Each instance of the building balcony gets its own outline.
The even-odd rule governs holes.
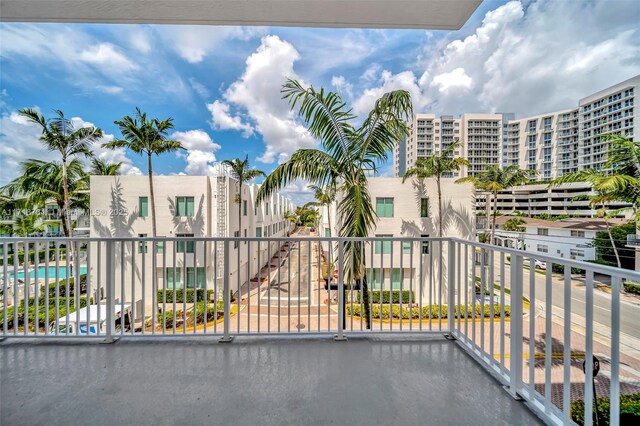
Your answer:
[[[636,248],[640,248],[640,235],[636,234],[631,234],[627,235],[627,246],[630,247]]]
[[[505,423],[517,424],[571,424],[572,403],[592,412],[594,397],[611,397],[610,416],[619,425],[620,395],[640,392],[640,306],[629,302],[619,291],[624,281],[640,282],[637,272],[455,238],[402,237],[354,238],[318,238],[305,231],[294,237],[254,238],[74,238],[76,253],[71,259],[58,247],[70,239],[0,238],[3,253],[14,243],[37,252],[53,245],[58,248],[44,261],[38,257],[23,262],[13,253],[14,266],[5,261],[0,268],[2,295],[0,302],[1,373],[3,391],[1,423],[80,423],[87,418],[113,418],[114,413],[133,424],[161,423],[280,424],[425,424]],[[188,240],[200,255],[167,261],[164,253]],[[350,245],[356,245],[363,281],[350,280]],[[137,246],[161,244],[163,254],[136,251]],[[590,361],[584,373],[582,362],[598,357],[600,369],[594,380]],[[563,267],[567,274],[552,272],[552,263]],[[67,289],[63,278],[75,277]],[[572,270],[585,270],[583,275],[568,273]],[[90,342],[118,343],[94,346]],[[372,312],[368,325],[365,311]]]

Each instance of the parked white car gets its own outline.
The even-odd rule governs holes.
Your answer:
[[[546,262],[542,261],[536,259],[535,262],[535,266],[534,264],[535,269],[546,270]]]

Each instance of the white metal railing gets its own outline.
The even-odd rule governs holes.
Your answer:
[[[263,238],[0,238],[1,338],[97,338],[110,342],[118,338],[159,337],[183,335],[218,336],[224,342],[238,335],[292,334],[332,334],[340,341],[352,333],[446,333],[500,381],[514,397],[524,398],[531,408],[550,423],[569,424],[578,403],[587,414],[593,411],[595,396],[611,398],[610,412],[611,424],[619,424],[620,394],[640,390],[640,339],[638,306],[624,301],[620,291],[624,280],[640,282],[640,273],[453,238],[326,238],[302,236]],[[345,284],[346,245],[358,243],[365,280]],[[591,367],[582,372],[582,362],[596,355],[602,367],[594,382]],[[591,416],[586,415],[585,424],[594,424]]]

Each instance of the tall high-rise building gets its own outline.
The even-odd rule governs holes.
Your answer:
[[[418,114],[412,119],[410,136],[394,151],[394,171],[396,176],[400,176],[418,160],[438,153],[456,139],[462,144],[456,155],[461,155],[469,161],[471,165],[450,177],[474,175],[487,169],[488,165],[517,165],[521,168],[537,171],[539,180],[550,180],[565,174],[592,168],[601,169],[606,163],[606,144],[599,136],[610,133],[617,133],[636,141],[640,141],[640,131],[633,131],[638,124],[640,112],[634,105],[640,86],[640,75],[578,100],[576,108],[515,119],[514,113],[472,114],[465,113],[459,118],[444,115],[438,118],[433,114]]]

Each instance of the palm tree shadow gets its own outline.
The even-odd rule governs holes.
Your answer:
[[[204,195],[201,195],[198,205],[198,208],[194,216],[177,216],[177,207],[174,199],[168,196],[167,199],[169,205],[169,209],[174,227],[175,233],[178,234],[190,233],[196,236],[205,236],[205,223],[203,211],[204,205]]]
[[[546,333],[540,333],[539,336],[534,343],[536,354],[546,354]],[[565,347],[562,341],[552,337],[551,340],[551,350],[552,354],[563,354]],[[571,355],[570,364],[572,367],[576,367],[582,369],[584,358],[583,356],[575,356]],[[546,364],[545,356],[534,356],[534,367],[544,369]],[[554,367],[564,366],[564,357],[552,356],[550,360],[550,366]],[[529,345],[530,341],[528,337],[522,336],[523,343]],[[608,364],[607,360],[601,360],[601,364]],[[530,364],[530,359],[526,361]],[[573,348],[570,352],[574,352]],[[505,335],[509,335],[507,332]]]

